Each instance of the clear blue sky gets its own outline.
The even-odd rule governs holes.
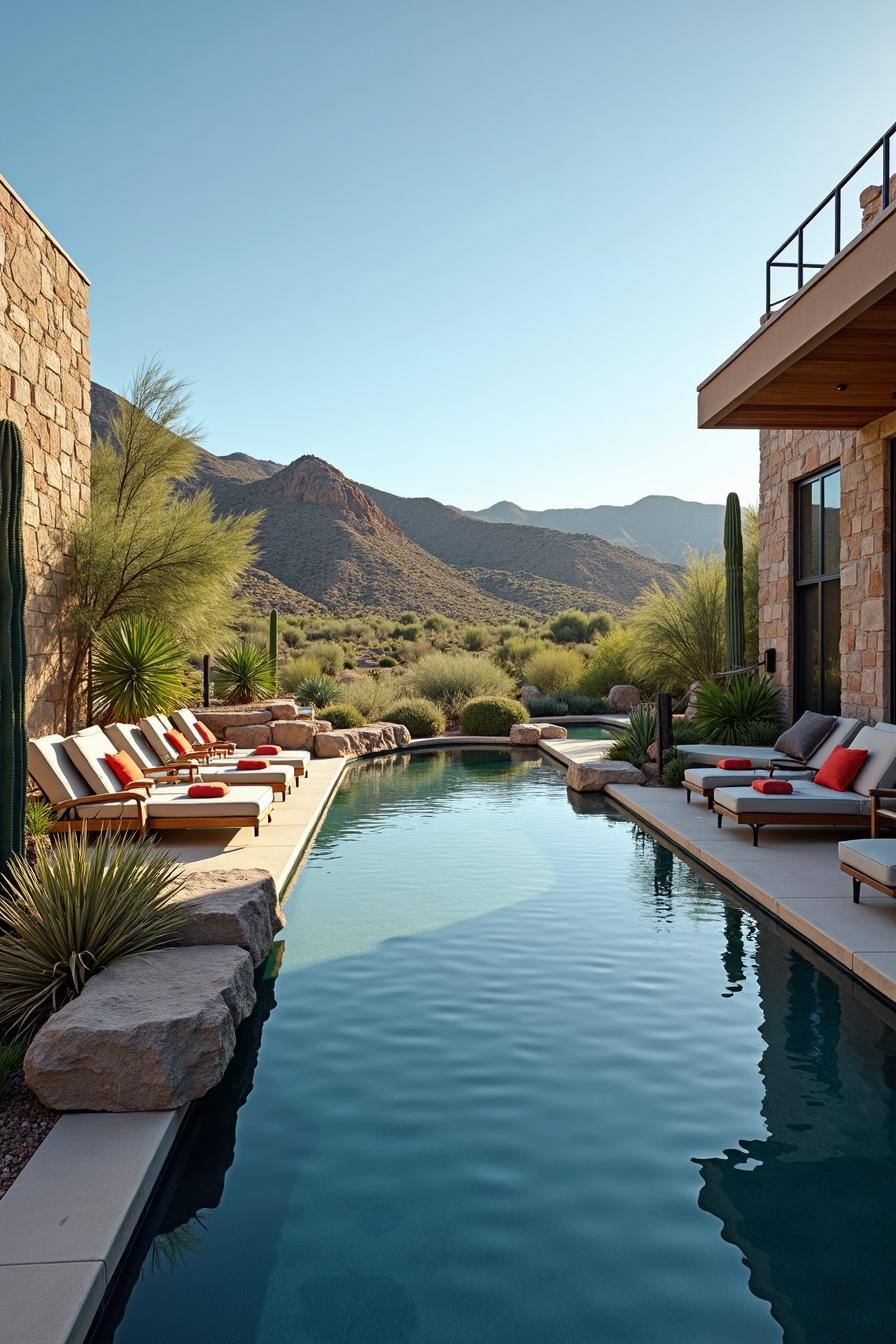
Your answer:
[[[3,14],[0,169],[90,275],[94,378],[120,390],[139,359],[153,353],[194,383],[194,406],[213,452],[240,450],[285,461],[313,451],[367,484],[479,508],[505,496],[529,507],[627,502],[651,491],[719,501],[732,488],[757,496],[756,434],[695,430],[695,385],[751,332],[764,302],[764,259],[896,115],[893,74],[896,7],[884,0],[602,3],[598,0],[180,0],[141,5],[52,1]]]

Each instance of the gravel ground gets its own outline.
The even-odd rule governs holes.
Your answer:
[[[21,1069],[16,1069],[10,1075],[5,1093],[0,1099],[0,1199],[2,1197],[59,1118],[59,1114],[43,1106],[25,1084]]]

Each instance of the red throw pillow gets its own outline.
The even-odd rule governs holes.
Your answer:
[[[250,758],[241,758],[237,763],[237,769],[242,770],[257,770],[267,768],[267,762],[263,759]]]
[[[230,792],[230,788],[228,784],[222,782],[220,783],[196,783],[189,786],[187,793],[189,798],[220,798],[225,796]]]
[[[748,770],[752,768],[752,762],[750,758],[730,757],[719,759],[718,767],[723,770]]]
[[[181,756],[189,754],[194,750],[193,746],[183,734],[176,730],[165,731],[165,738],[174,749],[177,755]]]
[[[212,731],[202,722],[197,719],[194,724],[195,729],[198,734],[205,744],[211,745],[218,741]]]
[[[258,757],[267,756],[278,756],[281,752],[281,747],[273,744],[259,745],[255,750],[253,754]]]
[[[143,770],[125,750],[114,753],[107,753],[105,757],[106,763],[110,766],[119,782],[125,789],[135,783],[144,781]]]
[[[860,771],[868,755],[868,751],[863,749],[853,749],[838,745],[832,751],[830,755],[814,777],[814,782],[819,785],[837,791],[845,791],[850,788]]]
[[[788,795],[793,793],[793,786],[789,781],[771,778],[773,779],[757,779],[752,782],[752,788],[756,791],[763,794]]]

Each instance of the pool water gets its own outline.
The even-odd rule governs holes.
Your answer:
[[[561,768],[535,753],[456,752],[388,758],[355,768],[341,788],[287,905],[288,927],[259,984],[259,1001],[224,1083],[196,1109],[96,1339],[125,1344],[594,1344],[838,1344],[893,1341],[896,1310],[896,1032],[891,1011],[767,920],[700,875],[602,799],[567,794]]]
[[[612,729],[602,725],[567,725],[567,738],[579,740],[593,740],[598,741],[611,739],[616,735]]]

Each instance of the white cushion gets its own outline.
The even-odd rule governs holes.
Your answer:
[[[841,716],[830,733],[809,757],[807,763],[813,766],[821,766],[837,745],[849,745],[864,725],[862,720],[854,718],[847,718]]]
[[[153,791],[148,800],[147,813],[149,819],[160,818],[219,816],[232,816],[254,821],[264,814],[273,804],[273,793],[269,787],[231,786],[229,793],[222,798],[206,799],[189,798],[187,791],[188,786],[167,786]]]
[[[713,790],[724,787],[749,787],[755,778],[765,779],[769,777],[767,770],[741,771],[720,770],[709,766],[696,766],[686,770],[684,774],[685,784],[698,788]],[[774,777],[786,777],[787,772],[777,770]]]
[[[274,763],[291,765],[306,765],[310,760],[310,754],[307,750],[291,749],[283,749],[280,753],[269,758]],[[255,748],[251,749],[237,749],[231,756],[220,758],[224,760],[242,759],[249,757],[255,758]]]
[[[763,794],[751,788],[741,788],[715,789],[714,802],[736,814],[765,812],[771,814],[803,813],[821,815],[867,815],[870,811],[870,798],[854,791],[838,792],[807,781],[795,779],[791,781],[793,790],[791,794]]]
[[[78,771],[64,747],[64,737],[54,734],[28,740],[28,764],[29,772],[49,802],[56,804],[65,802],[96,792]]]
[[[134,725],[123,723],[115,723],[107,726],[106,733],[114,744],[117,750],[129,753],[134,761],[147,768],[157,767],[163,764],[157,753],[153,751],[143,733]]]
[[[192,710],[184,708],[172,712],[171,717],[176,727],[191,741],[197,745],[206,745],[205,740],[199,732],[196,726],[197,722],[197,717]]]
[[[93,726],[63,740],[65,749],[77,769],[90,786],[90,792],[97,794],[120,792],[123,786],[105,759],[106,754],[117,752],[117,747],[101,728]]]
[[[152,715],[140,719],[139,728],[146,738],[149,745],[159,758],[161,763],[167,764],[176,758],[177,753],[165,737],[166,727],[160,716]]]
[[[839,843],[838,852],[840,861],[880,882],[884,885],[896,887],[896,838],[869,838]]]
[[[719,760],[728,757],[749,758],[753,766],[759,768],[767,767],[771,759],[782,759],[781,754],[772,747],[763,747],[749,746],[745,747],[725,746],[717,744],[681,744],[678,748],[679,752],[697,763],[716,766]]]
[[[852,786],[853,791],[866,795],[872,787],[889,787],[896,775],[896,733],[887,729],[866,726],[862,728],[849,744],[849,749],[864,749],[870,752]]]
[[[206,782],[220,782],[246,784],[261,784],[278,783],[287,786],[295,781],[295,773],[291,765],[280,765],[276,764],[266,765],[264,769],[248,771],[240,770],[233,764],[222,761],[200,766],[197,776],[197,781]]]

